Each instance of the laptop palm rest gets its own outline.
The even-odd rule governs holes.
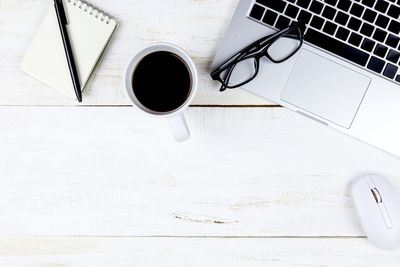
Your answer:
[[[322,118],[346,128],[350,127],[370,83],[370,78],[307,50],[302,49],[289,78],[285,88],[281,96],[281,100],[297,107],[312,114]]]

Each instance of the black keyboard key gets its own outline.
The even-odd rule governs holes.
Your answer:
[[[344,11],[348,11],[351,5],[351,1],[349,0],[339,0],[339,2],[337,6],[340,9]]]
[[[346,14],[340,11],[339,11],[334,21],[344,26],[346,25],[349,19],[349,15]]]
[[[395,80],[400,83],[400,75],[397,75],[396,79]]]
[[[275,22],[277,18],[278,14],[271,10],[267,10],[264,16],[263,21],[265,23],[271,26],[274,26]]]
[[[362,40],[362,36],[356,33],[351,33],[350,37],[348,42],[351,44],[353,44],[355,46],[359,46]]]
[[[348,25],[349,28],[355,31],[358,31],[360,28],[362,21],[356,18],[352,17],[349,22]]]
[[[365,6],[373,7],[374,3],[375,5],[375,0],[362,0],[362,4],[367,5]]]
[[[368,37],[372,35],[374,28],[372,25],[364,22],[362,27],[361,28],[360,32],[365,35],[368,36]]]
[[[389,63],[388,63],[383,73],[383,75],[391,79],[393,79],[395,76],[398,70],[398,67]]]
[[[391,49],[388,54],[386,58],[389,62],[390,61],[395,64],[399,61],[400,56],[400,52],[396,51]]]
[[[375,42],[367,38],[365,38],[361,46],[362,49],[366,51],[371,52],[373,49],[375,45]]]
[[[385,44],[386,44],[394,48],[396,48],[398,46],[400,39],[400,38],[394,35],[390,34],[389,35],[386,40]]]
[[[297,5],[306,9],[307,9],[310,3],[310,0],[298,0],[297,3]]]
[[[327,35],[321,33],[311,28],[309,28],[305,36],[305,40],[313,44],[334,54],[342,57],[358,65],[365,66],[368,60],[369,56],[368,54],[362,51],[347,44],[337,40]]]
[[[395,34],[399,34],[400,32],[400,23],[397,21],[392,20],[389,25],[388,30],[394,33]]]
[[[276,23],[275,27],[279,29],[283,29],[288,27],[290,23],[290,19],[287,18],[283,16],[279,16],[279,17]]]
[[[265,8],[260,6],[256,4],[255,4],[252,9],[250,13],[250,17],[251,17],[257,20],[261,20],[262,17],[264,13],[265,9]]]
[[[299,15],[297,19],[299,21],[305,23],[303,24],[308,24],[310,21],[312,14],[306,11],[302,10]]]
[[[384,58],[388,49],[386,46],[379,44],[378,43],[373,53],[378,56],[382,58]]]
[[[380,12],[385,13],[388,8],[389,4],[388,2],[381,0],[379,0],[376,2],[375,9],[376,10]]]
[[[400,7],[394,6],[396,5],[391,5],[387,13],[390,16],[396,19],[398,19],[400,15]]]
[[[333,23],[329,21],[326,21],[325,26],[324,24],[323,30],[324,32],[330,35],[333,35],[335,32],[337,28],[337,26]]]
[[[367,21],[373,23],[377,15],[378,14],[374,11],[369,9],[366,9],[362,18]]]
[[[335,6],[337,2],[337,0],[325,0],[325,2],[331,5]]]
[[[350,11],[351,14],[355,16],[360,17],[362,14],[364,10],[364,7],[358,4],[354,3]]]
[[[350,31],[342,27],[339,27],[339,28],[336,34],[336,37],[344,41],[346,41],[350,33]]]
[[[323,4],[321,2],[317,1],[314,0],[311,5],[310,7],[310,11],[316,14],[320,14],[323,8]]]
[[[261,3],[260,4],[270,8],[277,11],[281,13],[284,9],[286,5],[286,3],[284,1],[280,0],[256,0],[257,3]]]
[[[321,29],[323,25],[324,21],[321,17],[317,16],[314,16],[310,24],[310,26],[311,26],[317,29]]]
[[[381,73],[385,64],[386,63],[382,60],[376,57],[372,56],[370,61],[369,62],[367,66],[367,68],[375,72],[380,73]]]
[[[384,31],[378,28],[375,31],[374,36],[373,34],[373,39],[378,40],[376,41],[382,42],[384,41],[387,35],[388,34]]]
[[[379,27],[386,28],[390,20],[389,18],[383,15],[379,14],[379,15],[375,23],[375,24],[379,26]]]
[[[329,6],[325,6],[324,10],[322,14],[322,16],[328,19],[332,20],[334,17],[336,13],[336,10],[333,8]]]
[[[290,4],[289,4],[285,12],[285,16],[286,15],[294,19],[295,18],[296,18],[299,12],[299,8],[296,7]]]

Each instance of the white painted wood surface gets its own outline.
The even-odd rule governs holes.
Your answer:
[[[266,107],[272,103],[240,90],[222,94],[208,76],[209,65],[238,0],[154,0],[150,1],[122,0],[117,1],[93,0],[94,4],[114,15],[120,22],[120,26],[101,66],[85,97],[84,107],[67,107],[78,104],[20,72],[18,65],[48,7],[48,0],[0,0],[0,266],[146,266],[151,265],[174,266],[234,265],[305,266],[397,266],[399,261],[399,252],[384,252],[374,248],[365,240],[350,195],[350,183],[360,175],[371,172],[385,175],[400,191],[400,176],[399,159],[282,108]],[[126,107],[129,103],[121,84],[123,68],[135,50],[152,41],[173,42],[186,49],[196,62],[200,71],[200,88],[194,104],[203,106],[188,108],[187,117],[192,133],[192,140],[183,144],[174,143],[166,121],[147,117],[134,108]]]
[[[282,108],[271,109],[257,108],[190,108],[187,116],[193,138],[187,143],[177,144],[171,136],[166,120],[150,118],[129,107],[114,108],[2,107],[0,111],[0,141],[2,157],[0,173],[4,174],[0,188],[0,214],[7,212],[1,223],[0,234],[49,235],[115,235],[232,236],[358,236],[362,235],[350,197],[349,185],[353,179],[365,172],[376,172],[393,178],[394,185],[400,189],[398,159]]]
[[[0,238],[0,263],[1,267],[24,266],[88,266],[92,267],[111,266],[333,266],[361,266],[365,267],[386,266],[396,266],[400,259],[400,254],[391,252],[380,252],[366,243],[364,239],[349,239],[345,238],[331,239],[307,239],[303,238],[291,239],[284,238],[276,239],[254,238],[153,238],[77,237],[40,237],[8,238]]]
[[[396,188],[400,189],[398,159],[282,108],[190,108],[187,115],[193,135],[189,142],[177,145],[172,139],[166,121],[147,117],[133,108],[91,107],[1,107],[0,136],[2,151],[1,171],[0,204],[0,213],[5,214],[0,223],[0,235],[47,236],[102,236],[100,243],[107,243],[107,236],[258,237],[266,239],[247,246],[248,250],[263,251],[258,242],[266,242],[266,249],[275,242],[277,247],[272,253],[282,256],[283,263],[290,265],[292,256],[278,254],[285,244],[311,246],[307,259],[318,264],[320,253],[327,250],[339,250],[351,258],[348,250],[355,244],[362,244],[368,250],[372,250],[364,239],[358,240],[363,235],[350,197],[349,186],[353,179],[366,172],[378,172],[390,178]],[[399,255],[374,250],[374,254],[365,253],[357,254],[355,263],[384,254],[388,263],[395,261]],[[189,242],[189,250],[178,252],[188,258],[198,244]],[[218,242],[206,239],[203,246],[213,246],[218,247]],[[89,261],[90,254],[82,248],[83,260]],[[309,239],[299,240],[294,237],[315,237],[311,245]],[[333,256],[326,255],[328,260],[325,264],[334,263]],[[203,253],[213,259],[212,248]],[[36,255],[32,262],[47,260]],[[328,242],[320,236],[340,239]],[[327,247],[321,252],[320,247],[326,243]],[[139,246],[132,239],[131,246]],[[154,255],[161,253],[154,247]],[[179,262],[179,256],[170,258]],[[120,263],[117,255],[114,263]],[[79,266],[79,257],[74,259]],[[255,259],[249,258],[248,265]],[[225,261],[233,260],[226,256]]]
[[[177,44],[187,51],[194,60],[198,67],[200,77],[198,94],[193,104],[202,105],[208,104],[243,105],[263,105],[272,103],[242,90],[220,93],[218,85],[209,78],[209,66],[238,1],[234,0],[217,1],[213,0],[152,0],[148,1],[128,0],[111,1],[107,0],[93,0],[92,3],[114,16],[120,23],[114,38],[94,79],[86,92],[82,105],[126,105],[130,103],[126,97],[121,82],[124,69],[135,52],[148,43],[162,41]],[[0,105],[78,105],[78,102],[68,98],[21,72],[19,68],[19,64],[35,33],[49,7],[50,0],[16,0],[12,1],[0,0],[0,78],[2,87],[0,91]]]

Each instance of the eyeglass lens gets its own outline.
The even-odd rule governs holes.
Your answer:
[[[301,44],[301,41],[300,30],[296,28],[296,29],[291,30],[293,31],[287,33],[283,36],[270,45],[267,51],[269,55],[274,61],[279,62],[280,62],[292,56],[299,48]]]

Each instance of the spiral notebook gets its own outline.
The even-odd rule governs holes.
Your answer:
[[[117,26],[117,22],[111,16],[88,3],[81,0],[65,0],[63,1],[68,23],[68,31],[81,86],[83,91],[87,86],[100,61],[105,50],[113,35]],[[75,93],[61,36],[54,5],[52,3],[46,16],[26,53],[21,63],[21,69],[26,73],[30,75],[70,97],[76,99]]]

